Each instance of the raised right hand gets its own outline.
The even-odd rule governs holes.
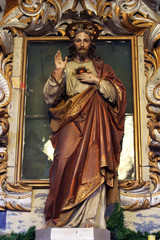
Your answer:
[[[66,56],[64,62],[62,58],[61,52],[59,49],[58,51],[55,55],[54,58],[55,64],[55,68],[58,69],[65,69],[67,62],[67,58]]]

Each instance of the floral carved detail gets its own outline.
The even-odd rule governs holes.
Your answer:
[[[11,30],[14,37],[16,35],[21,36],[26,34],[29,35],[40,36],[49,34],[55,31],[55,27],[59,20],[60,20],[62,12],[61,10],[61,6],[58,1],[52,0],[43,1],[41,0],[40,1],[34,0],[28,1],[30,0],[19,0],[19,5],[18,3],[17,7],[13,8],[12,12],[8,12],[4,17],[1,23],[1,24],[3,28]]]

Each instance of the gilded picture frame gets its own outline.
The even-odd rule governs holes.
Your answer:
[[[17,164],[18,168],[16,172],[16,181],[20,183],[26,183],[32,186],[43,186],[48,185],[49,170],[53,159],[53,153],[49,137],[51,130],[49,126],[49,116],[47,110],[48,108],[44,100],[43,93],[43,87],[47,79],[53,70],[54,66],[54,56],[57,50],[61,49],[63,58],[67,55],[70,42],[67,37],[61,37],[28,37],[24,38],[24,45],[22,69],[21,93],[19,111],[19,132],[17,144]],[[139,92],[138,69],[136,60],[137,50],[137,40],[135,36],[113,37],[101,37],[96,41],[97,52],[102,58],[107,63],[113,68],[116,74],[122,81],[128,92],[128,104],[126,112],[126,119],[130,119],[128,128],[132,127],[133,134],[126,131],[124,135],[124,144],[126,145],[127,141],[133,139],[128,150],[125,148],[123,157],[121,155],[122,162],[120,166],[122,170],[119,174],[120,181],[131,180],[139,181],[141,178],[141,171],[140,164],[141,160],[140,143],[141,138],[140,133],[139,108]],[[128,163],[130,165],[125,174],[124,167],[127,163],[128,160],[133,163]],[[122,54],[123,56],[123,61],[119,61]],[[132,156],[128,157],[130,152]],[[50,151],[50,153],[46,153],[46,151]],[[123,144],[122,150],[125,146]],[[36,94],[38,99],[35,98]]]

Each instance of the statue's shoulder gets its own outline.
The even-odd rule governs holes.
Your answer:
[[[94,65],[98,66],[103,69],[106,69],[104,70],[109,72],[112,71],[112,67],[108,64],[103,61],[103,59],[98,59],[100,60],[94,60]]]

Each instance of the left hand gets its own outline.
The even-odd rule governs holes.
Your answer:
[[[78,74],[77,78],[80,82],[85,83],[96,84],[98,86],[100,79],[92,74],[90,73],[83,73],[79,75]]]

